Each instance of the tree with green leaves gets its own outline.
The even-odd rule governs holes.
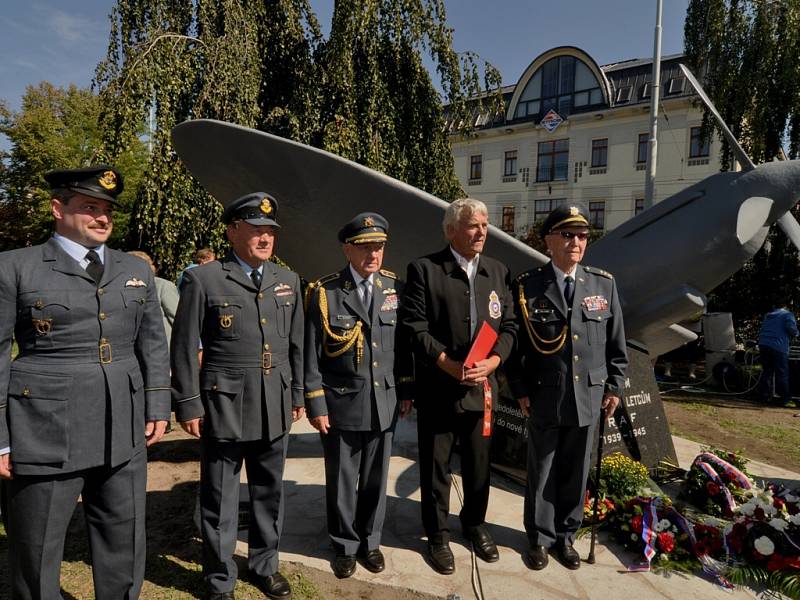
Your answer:
[[[694,72],[701,75],[704,88],[745,150],[755,163],[769,161],[787,154],[792,158],[800,157],[800,0],[690,0],[685,21],[684,40],[687,63]],[[743,269],[710,296],[710,309],[732,312],[738,325],[749,331],[778,300],[795,296],[800,276],[797,251],[781,231],[773,229],[764,247]],[[731,168],[733,159],[731,150],[723,138],[722,169]],[[706,112],[704,123],[706,131],[718,126]]]
[[[66,88],[57,87],[47,82],[27,87],[19,111],[12,111],[5,104],[0,104],[0,132],[9,139],[11,147],[0,174],[0,219],[3,223],[15,225],[5,227],[0,242],[0,251],[45,242],[52,229],[52,219],[50,211],[50,190],[43,177],[46,172],[56,169],[81,167],[98,162],[103,146],[102,136],[98,126],[100,107],[98,97],[88,89],[80,89],[73,85]],[[135,190],[145,161],[146,147],[134,136],[127,142],[128,150],[119,154],[117,166],[126,173],[126,190]],[[127,214],[123,209],[116,218],[112,243],[119,244],[127,235]],[[133,198],[131,191],[125,191],[119,198],[123,207],[130,204]]]
[[[252,127],[326,149],[381,171],[449,200],[460,194],[444,123],[441,97],[423,63],[424,51],[434,61],[450,108],[457,111],[481,91],[476,56],[457,54],[452,48],[452,32],[446,24],[443,0],[336,0],[330,37],[325,41],[308,0],[210,0],[199,3],[188,0],[117,0],[112,16],[112,27],[107,58],[98,67],[96,77],[102,100],[101,128],[109,161],[125,149],[130,132],[146,126],[153,155],[138,194],[132,227],[138,245],[148,250],[160,266],[175,270],[184,265],[197,245],[221,248],[224,233],[219,223],[220,206],[197,185],[183,167],[172,148],[169,134],[173,126],[188,118],[214,118]],[[499,89],[499,73],[487,68],[487,84]]]

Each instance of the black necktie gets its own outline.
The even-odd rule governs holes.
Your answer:
[[[261,272],[257,269],[252,269],[250,276],[252,281],[256,288],[260,290],[262,278]]]
[[[570,276],[565,277],[564,297],[568,308],[571,308],[574,294],[574,279]]]
[[[97,285],[99,285],[101,279],[104,271],[104,266],[95,250],[89,250],[85,257],[89,262],[86,268],[87,273],[92,277]]]

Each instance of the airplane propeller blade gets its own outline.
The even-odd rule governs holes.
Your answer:
[[[742,165],[742,170],[747,171],[754,169],[755,165],[740,144],[725,122],[713,103],[700,84],[688,68],[682,64],[678,64],[681,70],[696,92],[717,121],[724,135],[731,147],[738,161]]]
[[[777,224],[799,251],[800,249],[800,224],[790,212],[786,212],[778,219]]]

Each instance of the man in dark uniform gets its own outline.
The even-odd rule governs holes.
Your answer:
[[[528,421],[527,487],[525,500],[524,523],[531,547],[526,556],[529,566],[537,571],[548,563],[548,549],[554,546],[563,564],[572,570],[580,567],[580,559],[572,544],[583,517],[583,504],[594,430],[602,407],[607,417],[614,413],[623,391],[627,358],[621,308],[613,276],[602,270],[581,265],[589,233],[589,223],[585,208],[575,205],[564,205],[553,210],[542,225],[541,232],[552,260],[544,266],[527,271],[517,278],[514,289],[515,308],[519,324],[518,350],[509,364],[508,371],[512,391]]]
[[[355,572],[357,554],[369,571],[379,573],[386,567],[380,543],[386,508],[386,490],[394,427],[398,411],[398,397],[402,399],[400,413],[403,417],[411,409],[411,400],[403,397],[411,378],[408,360],[401,368],[402,344],[396,341],[399,283],[394,273],[381,269],[388,230],[387,220],[375,213],[361,213],[343,227],[338,236],[349,264],[341,271],[322,278],[310,288],[305,341],[305,397],[310,422],[321,434],[325,454],[328,530],[336,555],[331,567],[338,578],[347,578]]]
[[[508,269],[501,263],[481,255],[488,231],[488,217],[485,204],[475,199],[461,199],[452,203],[446,212],[443,226],[449,245],[440,251],[409,264],[401,320],[404,334],[409,336],[415,358],[415,404],[417,408],[422,519],[428,540],[430,564],[441,574],[454,573],[455,563],[449,544],[448,524],[450,485],[449,464],[454,445],[457,439],[461,449],[461,469],[464,492],[464,505],[460,513],[462,530],[481,559],[492,563],[499,558],[496,546],[484,522],[489,496],[489,457],[491,414],[491,396],[498,391],[493,371],[509,356],[515,341],[515,326]],[[463,363],[481,326],[485,321],[499,335],[488,357],[466,369]]]
[[[186,271],[174,325],[171,351],[174,410],[183,429],[201,439],[201,526],[204,552],[203,569],[211,599],[232,599],[238,572],[233,557],[237,535],[240,473],[243,461],[246,467],[250,501],[248,565],[254,582],[269,598],[284,598],[292,594],[287,580],[278,572],[278,545],[283,523],[282,481],[290,424],[304,415],[302,379],[303,375],[302,349],[304,325],[299,275],[268,261],[273,251],[278,226],[276,199],[260,191],[238,198],[225,209],[222,217],[233,250],[221,261],[214,261]],[[202,369],[199,364],[197,350],[202,340],[203,354]]]
[[[79,495],[82,499],[90,542],[96,598],[101,599],[137,599],[143,582],[145,560],[146,447],[160,440],[169,418],[168,351],[152,272],[144,261],[107,247],[118,195],[123,189],[123,177],[112,167],[101,165],[88,168],[50,172],[45,177],[52,189],[51,209],[56,223],[53,238],[41,245],[0,254],[0,477],[9,480],[9,552],[12,599],[60,598],[60,569],[66,532]],[[10,361],[12,335],[17,339],[19,355]]]

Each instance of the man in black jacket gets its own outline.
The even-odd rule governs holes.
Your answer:
[[[484,523],[489,495],[489,455],[491,416],[491,395],[498,393],[494,372],[509,355],[516,339],[508,269],[499,262],[481,255],[488,231],[487,207],[476,199],[463,199],[452,202],[445,215],[443,226],[448,245],[441,251],[414,261],[408,267],[406,290],[401,308],[401,324],[410,339],[416,365],[415,390],[418,424],[422,518],[428,540],[431,563],[438,572],[449,575],[455,571],[454,558],[450,549],[448,524],[450,484],[449,463],[454,444],[458,439],[461,449],[461,469],[465,499],[460,518],[465,537],[473,543],[477,555],[490,563],[499,559],[498,551]],[[499,335],[488,357],[467,369],[463,363],[483,322],[488,323]]]

